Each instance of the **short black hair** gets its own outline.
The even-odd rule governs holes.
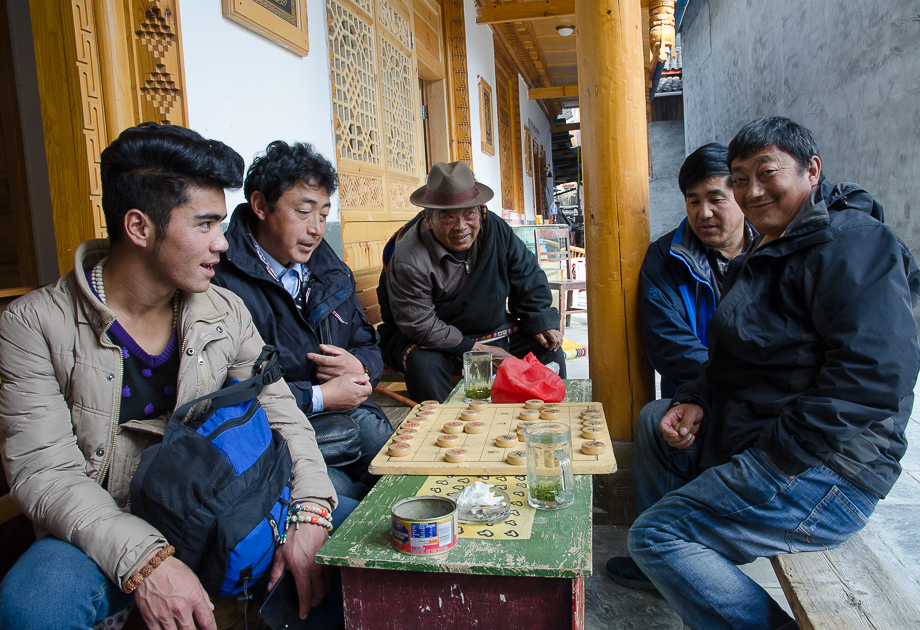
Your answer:
[[[283,141],[278,140],[269,144],[264,153],[254,159],[247,172],[244,187],[244,195],[249,202],[253,192],[259,191],[272,211],[277,201],[285,192],[301,182],[311,186],[322,187],[330,197],[338,187],[338,176],[331,162],[316,151],[311,144],[298,142],[290,145]]]
[[[818,149],[811,132],[803,126],[784,116],[772,116],[755,119],[743,126],[729,144],[727,162],[729,169],[734,159],[745,159],[753,153],[768,147],[774,146],[792,156],[800,166],[800,173],[807,169],[813,157],[819,157]]]
[[[728,186],[731,187],[730,171],[727,163],[728,148],[724,145],[712,142],[701,146],[694,151],[686,158],[681,167],[678,176],[678,184],[682,194],[686,197],[692,187],[701,181],[717,175],[724,175],[728,177]]]
[[[244,161],[236,151],[219,141],[206,139],[196,132],[180,126],[146,122],[127,129],[101,153],[100,167],[102,190],[102,203],[109,239],[113,242],[120,241],[124,235],[124,217],[129,210],[138,209],[150,218],[157,230],[158,237],[165,233],[173,208],[189,202],[189,187],[237,189],[242,185]]]

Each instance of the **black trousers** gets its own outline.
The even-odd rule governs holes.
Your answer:
[[[454,385],[452,377],[453,373],[458,367],[462,367],[462,357],[454,357],[436,350],[416,348],[407,356],[405,377],[409,397],[418,402],[429,400],[444,401],[452,390]],[[519,359],[532,352],[539,361],[545,365],[554,361],[560,366],[559,373],[560,377],[565,378],[565,356],[561,349],[554,351],[546,350],[533,336],[520,332],[508,336],[487,345],[502,348]]]

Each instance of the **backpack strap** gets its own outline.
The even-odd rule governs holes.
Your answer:
[[[256,398],[260,395],[264,386],[274,383],[283,377],[284,371],[278,360],[279,352],[273,345],[265,345],[253,366],[253,376],[246,380],[225,386],[216,391],[192,400],[179,407],[173,412],[170,422],[174,421],[185,424],[188,416],[192,409],[209,401],[211,409],[217,409],[234,405]]]

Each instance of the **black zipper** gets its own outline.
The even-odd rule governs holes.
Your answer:
[[[212,442],[223,433],[229,430],[245,424],[255,415],[259,408],[256,406],[251,404],[244,415],[224,423],[207,435],[205,438]]]

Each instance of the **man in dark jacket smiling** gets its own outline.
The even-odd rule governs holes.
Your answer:
[[[630,555],[691,628],[793,629],[795,624],[761,587],[735,567],[760,557],[836,547],[861,528],[898,477],[920,358],[912,306],[919,287],[917,268],[907,248],[890,229],[866,213],[851,209],[829,211],[822,195],[820,156],[809,131],[785,117],[754,120],[741,129],[728,147],[735,199],[760,235],[744,258],[733,262],[726,277],[725,294],[710,324],[709,359],[696,381],[678,388],[664,417],[637,426],[635,460],[647,462],[636,474],[636,495],[664,497],[641,514],[629,532]]]
[[[357,299],[353,274],[324,240],[326,218],[330,210],[330,196],[337,188],[337,176],[330,162],[306,144],[277,141],[270,144],[265,154],[256,158],[247,173],[243,192],[250,203],[240,204],[234,211],[226,236],[230,247],[221,257],[214,281],[242,297],[265,341],[279,347],[286,380],[302,411],[310,417],[322,411],[342,411],[360,426],[361,458],[348,468],[328,470],[338,493],[360,500],[367,491],[367,465],[391,435],[392,429],[382,409],[367,399],[378,382],[383,368],[376,331],[368,322]]]
[[[543,363],[557,362],[562,377],[566,377],[558,312],[554,307],[546,276],[534,256],[501,218],[488,212],[483,204],[493,197],[492,189],[476,181],[467,163],[459,162],[434,164],[425,185],[411,194],[410,202],[425,209],[402,228],[394,238],[392,256],[381,275],[378,292],[383,322],[379,328],[384,358],[389,366],[405,372],[408,392],[416,400],[444,400],[452,389],[451,375],[466,351],[479,350],[491,352],[495,361],[512,355],[520,358],[531,352]]]

